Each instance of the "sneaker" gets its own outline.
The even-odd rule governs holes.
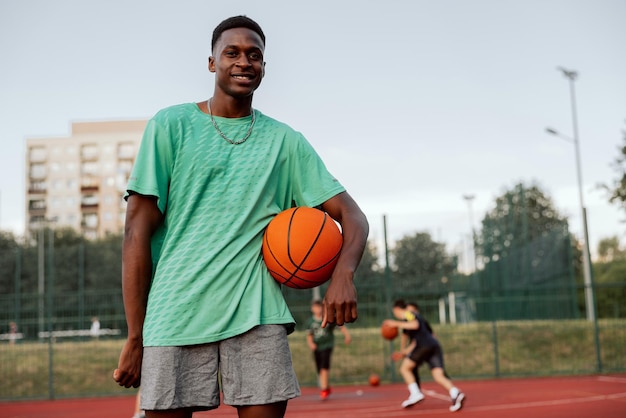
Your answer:
[[[406,408],[411,406],[421,401],[426,397],[425,396],[422,392],[419,393],[415,395],[412,395],[406,400],[402,402],[402,408]]]
[[[330,386],[329,388],[325,389],[320,392],[320,399],[322,400],[326,400],[330,394],[331,392]]]
[[[462,392],[458,392],[460,393],[454,398],[452,398],[452,406],[449,408],[451,412],[455,412],[461,409],[465,396]]]

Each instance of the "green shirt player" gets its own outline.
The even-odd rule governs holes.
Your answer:
[[[323,302],[324,312],[322,325],[350,323],[357,319],[356,290],[352,280],[367,241],[368,223],[362,211],[340,183],[329,172],[312,147],[300,133],[252,108],[252,97],[265,74],[265,35],[257,23],[243,15],[224,20],[214,29],[208,70],[216,75],[213,97],[203,102],[177,105],[161,110],[148,122],[127,189],[127,210],[123,250],[122,282],[128,334],[113,377],[121,386],[136,387],[141,383],[141,407],[148,417],[191,417],[194,411],[218,408],[222,389],[224,403],[235,406],[240,417],[264,416],[283,417],[288,400],[299,395],[286,336],[295,326],[278,284],[272,279],[263,262],[260,250],[264,229],[274,215],[293,206],[319,206],[341,224],[344,243]]]
[[[322,328],[323,316],[323,305],[321,301],[315,299],[311,306],[312,317],[308,320],[307,327],[308,331],[307,338],[308,347],[312,350],[318,375],[319,385],[321,390],[320,397],[323,400],[327,399],[331,392],[329,384],[329,375],[331,363],[331,358],[335,342],[334,332],[335,324],[331,324]],[[348,345],[351,341],[350,333],[344,325],[339,327],[344,337],[344,342]]]

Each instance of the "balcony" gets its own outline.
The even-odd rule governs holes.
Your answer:
[[[38,180],[45,179],[47,175],[46,165],[42,164],[31,164],[30,167],[29,172],[29,176],[31,180]]]
[[[86,191],[90,191],[94,192],[98,190],[100,185],[100,179],[96,177],[83,177],[81,180],[81,191],[85,192]]]
[[[28,152],[29,158],[29,162],[32,163],[41,163],[46,162],[47,158],[47,151],[45,147],[31,147]]]
[[[45,200],[30,200],[29,203],[28,208],[30,217],[31,216],[44,216],[46,212],[47,207],[46,202]]]
[[[96,195],[83,195],[81,199],[81,209],[97,208],[99,204],[99,197]]]
[[[34,182],[30,182],[28,190],[29,195],[30,194],[45,194],[47,191],[47,187],[45,182],[41,181],[32,181]]]
[[[98,228],[99,223],[99,219],[97,215],[98,214],[87,214],[83,216],[81,223],[81,227],[85,230],[94,230]]]
[[[99,156],[99,154],[98,147],[94,145],[85,145],[81,147],[81,160],[84,161],[94,161],[98,160]]]

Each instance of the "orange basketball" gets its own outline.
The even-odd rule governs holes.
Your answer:
[[[398,335],[398,328],[396,327],[388,326],[383,324],[381,327],[381,334],[384,338],[388,340],[392,340],[396,338]]]
[[[342,235],[337,225],[329,215],[320,210],[307,207],[296,207],[281,212],[272,219],[265,230],[262,248],[263,257],[266,265],[272,277],[280,283],[296,289],[307,289],[321,285],[330,278],[335,267],[343,242]]]
[[[380,383],[380,377],[376,374],[374,373],[370,375],[369,380],[369,384],[372,386],[378,386]]]

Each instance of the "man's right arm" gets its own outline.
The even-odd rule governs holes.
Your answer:
[[[120,355],[118,366],[114,373],[114,378],[120,386],[131,387],[138,387],[140,383],[143,348],[142,330],[146,312],[148,294],[152,277],[151,237],[163,220],[163,216],[158,207],[156,197],[136,194],[131,194],[128,198],[122,254],[122,285],[124,306],[128,330],[128,337]]]

